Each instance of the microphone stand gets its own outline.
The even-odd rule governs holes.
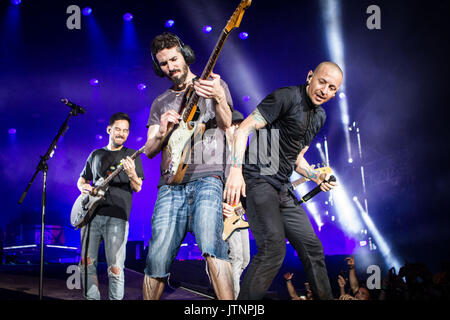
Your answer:
[[[20,198],[18,204],[22,204],[30,188],[38,173],[41,171],[43,172],[43,183],[41,209],[41,228],[40,251],[40,265],[39,288],[39,300],[42,300],[43,294],[43,275],[44,253],[44,242],[45,220],[46,198],[46,189],[48,166],[47,162],[54,154],[58,140],[68,129],[68,122],[71,116],[77,116],[80,110],[73,108],[58,131],[57,135],[56,135],[44,156],[40,156],[40,160],[37,166],[36,170],[34,174]]]

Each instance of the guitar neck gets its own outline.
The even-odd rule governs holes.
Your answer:
[[[200,77],[200,79],[204,80],[208,79],[217,61],[221,51],[229,34],[224,28],[207,63]],[[198,101],[200,97],[194,91],[184,112],[183,119],[186,123],[189,116],[193,112],[195,112]]]
[[[106,187],[119,173],[123,170],[123,166],[121,163],[116,170],[111,173],[103,182],[101,185],[96,188],[96,189],[99,188],[100,189]],[[133,161],[142,153],[144,152],[145,148],[145,146],[143,146],[132,155],[130,157]]]
[[[306,177],[302,177],[296,180],[291,183],[294,189],[300,185],[301,184],[307,181],[308,179]]]

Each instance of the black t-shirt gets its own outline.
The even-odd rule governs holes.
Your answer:
[[[248,180],[264,178],[279,190],[282,184],[289,182],[289,178],[295,168],[295,163],[300,152],[305,146],[309,146],[315,136],[325,123],[326,115],[323,107],[314,105],[306,93],[306,85],[299,85],[280,88],[267,96],[257,107],[257,108],[268,124],[254,135],[247,151],[247,159],[243,169],[244,178]]]
[[[123,170],[109,183],[109,187],[105,195],[105,200],[96,211],[97,215],[109,216],[119,218],[128,221],[131,209],[132,197],[133,192],[128,175]],[[89,156],[85,166],[80,176],[86,180],[93,181],[94,186],[100,178],[106,179],[117,167],[122,159],[132,155],[137,151],[124,147],[120,150],[116,151],[111,151],[105,147],[93,151]],[[139,178],[144,179],[141,159],[139,156],[135,159],[136,173]]]

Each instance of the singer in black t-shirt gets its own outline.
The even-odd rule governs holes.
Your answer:
[[[335,96],[342,82],[343,74],[339,66],[331,62],[323,62],[313,71],[309,71],[305,85],[280,88],[267,96],[257,107],[253,113],[244,120],[235,134],[232,155],[232,161],[224,192],[224,200],[230,204],[238,203],[241,195],[246,197],[246,210],[248,221],[256,242],[258,252],[253,258],[244,278],[238,299],[247,300],[261,300],[283,263],[286,250],[286,237],[297,252],[307,276],[315,299],[333,299],[324,259],[323,247],[301,205],[296,201],[294,193],[289,190],[290,185],[289,178],[294,170],[320,185],[321,190],[326,192],[338,185],[334,182],[327,182],[328,178],[325,174],[319,175],[310,167],[304,156],[312,140],[324,124],[326,116],[324,109],[320,106]],[[254,136],[249,145],[248,162],[244,164],[244,158],[248,136],[252,130],[260,130]]]

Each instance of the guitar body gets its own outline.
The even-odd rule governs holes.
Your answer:
[[[236,230],[249,228],[249,226],[248,222],[243,219],[243,215],[245,212],[240,204],[239,206],[235,208],[233,216],[224,218],[224,229],[222,234],[222,238],[224,241],[228,239]]]
[[[198,124],[194,123],[192,127],[188,126],[185,122],[181,121],[177,127],[172,131],[166,146],[163,148],[161,158],[161,170],[162,176],[166,184],[172,185],[175,184],[180,184],[186,172],[190,158],[191,148],[191,142],[194,141],[194,137],[198,134]]]
[[[71,225],[76,229],[80,228],[90,222],[97,208],[104,200],[103,196],[98,195],[94,196],[90,194],[81,194],[77,199],[74,204],[72,208],[71,215],[70,220],[71,218]]]

